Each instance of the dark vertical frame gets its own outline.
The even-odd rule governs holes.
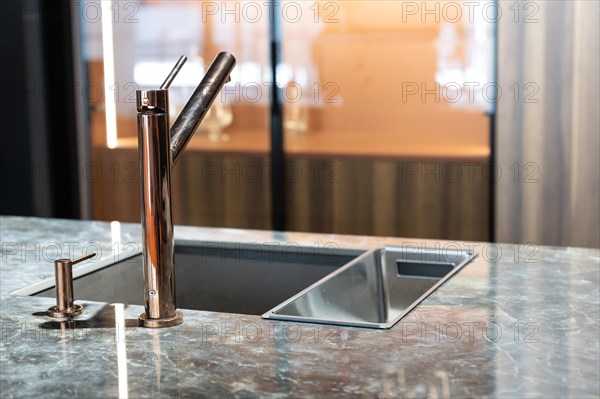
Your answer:
[[[490,115],[490,125],[489,129],[490,133],[490,154],[488,170],[489,177],[488,190],[489,194],[488,205],[488,227],[489,225],[488,238],[489,242],[495,242],[495,216],[496,210],[495,206],[496,184],[496,179],[494,175],[497,170],[495,166],[496,161],[495,150],[495,144],[496,130],[495,126],[496,122],[496,113],[494,110]]]
[[[270,137],[271,149],[270,153],[271,169],[271,191],[272,225],[273,230],[278,231],[285,231],[286,227],[285,218],[285,183],[284,179],[285,167],[283,124],[283,107],[282,94],[277,84],[277,68],[281,61],[281,10],[279,1],[269,0],[269,11],[270,15],[269,22],[270,62],[272,82],[271,89],[270,120]]]
[[[52,170],[52,185],[50,191],[50,195],[53,200],[53,217],[80,218],[77,140],[74,87],[76,83],[74,79],[71,12],[71,2],[60,1],[56,2],[40,1],[40,19],[43,38],[41,51],[43,55],[44,78],[46,90],[43,104],[45,108],[48,128],[48,135],[47,139],[49,155],[49,166]]]
[[[35,215],[34,192],[34,177],[31,168],[33,163],[32,154],[29,149],[32,141],[28,133],[31,129],[31,121],[27,113],[28,103],[37,101],[38,92],[29,91],[27,65],[25,51],[28,45],[26,34],[26,26],[28,21],[22,17],[23,9],[23,3],[4,1],[0,3],[0,51],[2,55],[0,62],[0,106],[5,117],[0,126],[0,179],[4,189],[0,197],[0,214],[11,215]]]
[[[71,13],[71,1],[57,1],[28,0],[24,1],[2,1],[0,5],[0,15],[2,19],[2,82],[7,81],[11,91],[2,91],[3,111],[10,116],[0,129],[2,153],[2,179],[10,190],[10,195],[0,200],[0,213],[19,215],[72,218],[80,218],[77,140],[75,105]]]
[[[496,211],[496,178],[494,174],[496,171],[496,118],[497,110],[496,99],[490,107],[489,115],[490,117],[489,138],[490,156],[488,170],[489,181],[488,186],[489,197],[488,202],[488,239],[491,243],[496,241],[495,231]],[[492,79],[497,85],[498,79],[498,22],[495,22],[493,29],[492,69]],[[500,7],[498,0],[495,0],[496,7]]]

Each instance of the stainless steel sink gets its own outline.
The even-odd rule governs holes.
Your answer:
[[[263,315],[264,318],[280,320],[298,321],[377,328],[390,328],[435,290],[475,257],[471,252],[459,250],[420,249],[408,247],[386,247],[368,252]]]
[[[301,247],[293,245],[225,243],[219,242],[177,241],[175,247],[177,308],[260,315],[333,272],[365,251],[333,248]],[[73,281],[75,299],[140,305],[144,304],[144,291],[141,254],[99,269],[91,263],[89,272],[78,270]],[[37,296],[54,297],[56,292],[54,287],[27,293]]]
[[[250,244],[190,241],[177,241],[175,247],[177,308],[260,315],[268,319],[307,322],[377,328],[390,328],[435,290],[475,257],[469,251],[390,246],[368,251],[345,249],[329,249],[271,244]],[[144,305],[141,254],[109,265],[88,265],[74,272],[74,291],[76,300],[85,300]],[[43,286],[29,287],[14,294],[54,297],[55,292],[52,281]]]

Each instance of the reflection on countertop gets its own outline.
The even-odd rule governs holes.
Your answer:
[[[139,250],[139,225],[132,224],[15,217],[1,217],[0,226],[2,244],[0,386],[3,397],[155,397],[159,396],[262,397],[597,397],[599,393],[599,275],[600,251],[593,249],[559,248],[408,239],[203,228],[176,226],[176,239],[205,239],[237,242],[241,250],[252,243],[275,243],[331,249],[332,242],[337,247],[368,248],[384,245],[410,245],[473,249],[481,255],[389,331],[268,321],[256,316],[184,310],[185,322],[174,328],[155,330],[136,327],[136,320],[143,307],[78,301],[85,309],[82,315],[68,322],[57,322],[40,314],[53,302],[52,298],[16,297],[11,292],[52,276],[54,256],[100,250],[100,258],[118,257],[117,248],[122,252]]]

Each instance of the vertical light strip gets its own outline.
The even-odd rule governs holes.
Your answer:
[[[110,225],[111,227],[111,237],[112,243],[111,245],[113,249],[116,253],[120,252],[121,246],[121,229],[120,222],[116,221],[112,221]]]
[[[114,49],[112,15],[113,15],[111,8],[112,4],[112,0],[101,0],[101,4],[102,18],[101,16],[102,26],[103,60],[104,70],[104,90],[105,102],[106,132],[107,146],[114,149],[117,145],[117,126],[116,105],[110,87],[115,85],[114,58]]]
[[[127,362],[126,352],[125,331],[124,305],[120,303],[114,303],[115,319],[115,330],[117,345],[118,379],[118,398],[128,398]]]

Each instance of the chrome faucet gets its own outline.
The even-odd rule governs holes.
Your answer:
[[[230,74],[236,63],[235,59],[231,54],[223,52],[217,56],[171,128],[169,128],[169,112],[168,89],[173,80],[187,59],[182,56],[159,89],[136,91],[141,191],[141,220],[142,226],[145,311],[139,318],[140,326],[153,328],[173,326],[183,323],[182,313],[176,309],[174,257],[174,241],[171,202],[171,169],[178,159],[224,84],[230,80]]]

